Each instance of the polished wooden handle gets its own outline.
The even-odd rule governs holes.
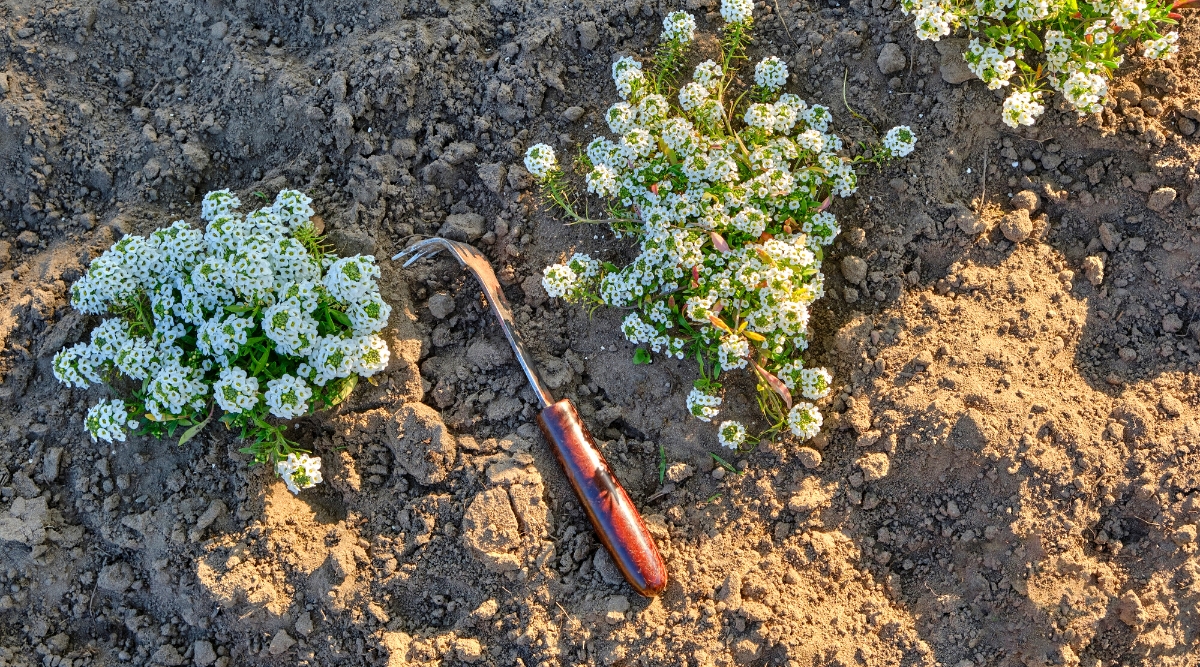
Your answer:
[[[654,542],[636,508],[600,453],[574,405],[566,398],[543,409],[538,416],[538,422],[547,440],[553,444],[556,455],[585,509],[600,539],[631,586],[644,596],[656,596],[665,589],[667,582],[666,568]]]

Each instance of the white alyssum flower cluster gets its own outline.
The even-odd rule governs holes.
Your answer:
[[[722,402],[719,374],[740,369],[758,378],[774,433],[787,428],[798,437],[811,437],[820,426],[820,412],[810,404],[795,413],[792,390],[815,402],[828,395],[832,378],[822,369],[805,368],[801,358],[807,346],[811,304],[823,295],[822,256],[841,230],[835,216],[827,210],[832,196],[848,197],[858,189],[853,163],[840,155],[842,140],[830,131],[830,110],[783,91],[788,71],[782,60],[770,56],[756,65],[753,97],[731,90],[736,75],[712,60],[697,65],[690,80],[674,91],[660,73],[666,70],[661,50],[649,67],[627,56],[613,64],[613,80],[621,99],[605,115],[612,137],[598,136],[586,146],[588,190],[612,201],[617,235],[635,237],[641,253],[620,269],[579,253],[544,270],[543,285],[548,295],[580,303],[631,309],[622,322],[622,332],[631,343],[674,358],[700,358],[702,376],[686,399],[687,412],[706,423],[719,415]],[[724,0],[721,11],[726,20],[722,62],[736,62],[747,39],[753,3]],[[917,137],[903,125],[888,132],[881,155],[884,159],[911,154]],[[562,174],[551,166],[540,179],[546,192],[570,215],[582,219],[561,202]],[[743,425],[726,421],[718,433],[723,445],[736,447],[749,440]],[[552,155],[541,145],[530,148],[526,163],[555,165]],[[677,95],[679,113],[667,100]]]
[[[882,143],[884,148],[890,156],[897,158],[901,158],[905,157],[913,152],[917,140],[916,136],[908,126],[897,126],[888,131]]]
[[[321,473],[321,459],[302,453],[289,453],[286,458],[278,461],[275,465],[275,471],[284,481],[287,487],[293,494],[297,494],[304,489],[310,488],[323,481]]]
[[[695,18],[686,12],[676,11],[668,14],[664,19],[662,36],[664,41],[674,40],[684,44],[691,42],[694,37],[696,26]]]
[[[386,368],[391,354],[380,334],[392,311],[378,291],[379,269],[370,255],[339,258],[326,252],[311,225],[311,198],[293,189],[280,192],[272,205],[241,215],[239,198],[227,189],[205,195],[200,210],[206,229],[194,229],[181,219],[146,236],[126,236],[92,262],[87,273],[72,286],[72,304],[83,313],[105,316],[88,340],[63,349],[53,357],[53,374],[63,383],[82,390],[99,383],[132,387],[129,399],[103,399],[90,410],[84,423],[93,440],[122,441],[130,429],[162,437],[180,427],[199,425],[214,404],[226,414],[221,420],[245,430],[258,461],[274,463],[296,455],[296,448],[268,418],[289,420],[344,399],[358,377],[370,377]],[[320,481],[319,460],[300,454],[288,488],[303,488],[297,480]]]
[[[1181,19],[1174,8],[1182,4],[1149,0],[1081,0],[1069,3],[1058,0],[901,0],[902,12],[912,15],[919,39],[937,41],[964,25],[974,36],[963,56],[970,70],[991,89],[1011,88],[1002,109],[1002,120],[1011,127],[1034,124],[1045,109],[1040,96],[1044,85],[1058,92],[1081,115],[1099,113],[1108,98],[1107,81],[1124,60],[1122,54],[1127,46],[1140,43],[1144,59],[1165,59],[1178,52],[1178,32],[1160,32]],[[1045,65],[1033,62],[1033,54],[1040,53]]]

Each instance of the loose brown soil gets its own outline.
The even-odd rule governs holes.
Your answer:
[[[860,171],[860,193],[835,205],[845,231],[826,263],[830,295],[815,310],[812,358],[833,370],[837,382],[815,449],[785,441],[729,458],[739,474],[713,467],[714,429],[685,417],[684,400],[696,369],[683,361],[634,366],[615,311],[585,312],[547,299],[538,282],[543,266],[577,250],[620,262],[630,247],[598,227],[568,227],[541,206],[519,161],[527,145],[543,140],[568,157],[602,128],[616,54],[647,54],[672,3],[637,0],[302,2],[11,0],[0,7],[0,399],[0,665],[834,665],[1195,665],[1200,619],[1200,411],[1198,407],[1200,214],[1200,38],[1194,11],[1183,23],[1180,55],[1163,66],[1131,57],[1115,83],[1116,103],[1093,119],[1052,107],[1035,130],[1012,131],[998,122],[999,98],[974,80],[956,84],[956,43],[919,43],[892,0],[758,3],[756,56],[781,54],[794,72],[788,90],[833,109],[839,132],[854,142],[875,136],[841,101],[881,129],[909,123],[921,138],[912,159]],[[227,186],[247,200],[291,186],[308,190],[340,250],[388,256],[417,236],[441,233],[471,241],[490,255],[554,392],[574,399],[659,540],[673,580],[661,599],[642,600],[621,582],[532,422],[536,404],[471,281],[446,259],[402,269],[384,260],[384,294],[393,304],[390,371],[339,408],[298,422],[296,436],[323,458],[326,484],[293,498],[267,469],[249,467],[234,435],[212,426],[183,447],[144,438],[102,447],[85,437],[81,415],[105,390],[70,391],[52,378],[50,356],[94,324],[69,308],[66,289],[114,239],[184,218],[196,222],[200,195]],[[716,0],[687,0],[700,22],[702,54],[715,50]],[[730,382],[725,414],[754,419],[753,386]],[[876,61],[885,43],[897,43],[905,67],[884,76]]]

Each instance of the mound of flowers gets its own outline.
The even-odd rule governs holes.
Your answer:
[[[1123,50],[1132,45],[1140,45],[1142,57],[1163,60],[1178,52],[1178,33],[1165,30],[1183,18],[1177,11],[1196,0],[1174,0],[1173,4],[1157,0],[946,0],[900,0],[903,13],[912,15],[919,39],[937,41],[964,26],[972,38],[964,55],[968,68],[992,89],[1011,88],[1002,108],[1002,119],[1008,126],[1033,125],[1046,108],[1042,103],[1046,86],[1060,93],[1081,116],[1101,111],[1108,96],[1108,81],[1123,61]]]
[[[843,141],[830,131],[830,109],[783,91],[789,72],[783,60],[769,56],[754,66],[754,86],[739,90],[736,74],[751,36],[752,3],[727,0],[722,4],[723,30],[719,60],[707,60],[694,67],[691,81],[677,88],[673,81],[694,39],[695,18],[682,11],[666,17],[660,45],[648,67],[628,56],[613,63],[612,75],[620,100],[605,113],[613,138],[595,137],[581,159],[588,191],[608,201],[608,219],[596,221],[576,212],[567,178],[550,146],[539,144],[529,148],[524,162],[547,196],[575,222],[603,222],[638,243],[640,255],[623,268],[579,254],[544,270],[543,284],[548,294],[586,305],[628,309],[621,331],[637,348],[634,363],[649,363],[653,353],[698,361],[699,377],[686,402],[690,414],[706,422],[717,419],[722,402],[722,373],[744,369],[758,377],[760,407],[771,426],[755,437],[740,423],[728,420],[717,427],[721,444],[734,449],[787,430],[801,440],[818,434],[823,418],[814,402],[828,395],[832,378],[825,369],[804,366],[811,305],[824,294],[823,252],[841,230],[829,207],[832,196],[849,197],[857,190],[856,161],[883,161],[911,153],[917,139],[908,127],[893,128],[880,145],[852,160],[842,156]]]
[[[108,385],[110,395],[90,409],[84,423],[93,440],[124,441],[128,431],[165,438],[184,428],[180,443],[195,435],[221,409],[220,421],[239,430],[256,462],[272,464],[294,493],[321,482],[320,459],[303,451],[284,435],[289,420],[345,400],[360,377],[370,377],[386,368],[391,354],[379,332],[386,326],[391,310],[378,291],[379,270],[371,256],[338,257],[330,252],[312,225],[311,198],[295,190],[280,191],[273,204],[241,215],[239,199],[228,190],[210,192],[203,200],[201,216],[208,226],[202,231],[180,220],[147,236],[126,236],[90,264],[88,272],[71,287],[71,303],[84,314],[105,317],[84,341],[56,353],[52,365],[58,381],[83,390],[95,384]]]

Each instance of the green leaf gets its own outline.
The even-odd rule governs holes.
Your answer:
[[[666,470],[666,456],[665,447],[660,443],[659,450],[660,457],[659,466],[659,483],[661,487],[664,483]]]
[[[1032,30],[1027,33],[1027,38],[1032,47],[1038,51],[1045,51],[1043,44],[1036,34]]]
[[[224,307],[225,311],[232,313],[242,313],[250,311],[254,309],[254,306],[246,305],[230,305]]]
[[[181,447],[182,446],[196,435],[208,424],[212,417],[213,411],[210,409],[209,415],[202,421],[193,425],[184,432],[178,443]]]
[[[327,401],[331,407],[336,406],[348,398],[356,386],[359,378],[359,375],[351,375],[345,378],[329,396]]]
[[[338,322],[348,327],[352,326],[351,321],[348,316],[344,313],[340,311],[331,309],[329,312]]]
[[[715,461],[717,463],[728,471],[738,475],[744,474],[744,471],[739,471],[739,470],[716,454],[710,452],[710,455]]]
[[[646,350],[640,347],[635,350],[633,358],[633,363],[636,365],[641,365],[650,364],[652,361],[652,355]]]
[[[260,358],[255,363],[250,373],[253,376],[258,376],[266,365],[268,361],[270,350],[264,350]]]

